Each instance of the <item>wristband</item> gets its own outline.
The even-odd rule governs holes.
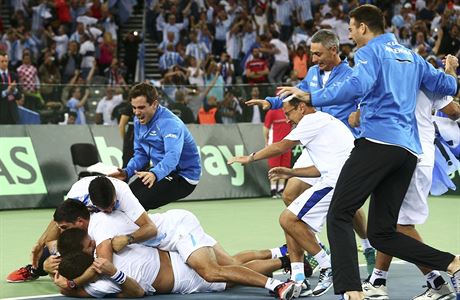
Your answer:
[[[127,276],[122,271],[118,270],[117,271],[113,276],[110,277],[110,278],[117,283],[121,285],[126,281]]]
[[[70,289],[77,289],[77,285],[75,281],[73,280],[67,280],[67,287]]]
[[[134,236],[130,234],[127,235],[128,239],[128,245],[132,244],[134,241]]]
[[[254,155],[255,157],[256,152],[254,152],[250,154],[249,157],[249,161],[251,162],[255,161]]]

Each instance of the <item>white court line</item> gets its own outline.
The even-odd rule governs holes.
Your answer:
[[[64,296],[61,294],[50,294],[48,295],[30,296],[18,297],[8,298],[4,298],[4,300],[12,300],[29,299],[37,299],[42,298],[53,297]]]

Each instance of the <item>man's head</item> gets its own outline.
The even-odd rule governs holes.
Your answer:
[[[98,176],[90,182],[88,189],[91,201],[97,208],[106,213],[111,213],[115,205],[116,195],[115,188],[110,179],[104,176]]]
[[[283,102],[283,110],[287,119],[289,123],[298,124],[303,117],[304,115],[315,112],[315,110],[312,106],[308,105],[304,102],[301,101],[296,98],[294,98],[289,101],[285,102]]]
[[[251,90],[251,98],[254,99],[258,99],[260,95],[260,92],[258,87],[253,87]]]
[[[311,39],[311,46],[312,62],[318,65],[319,69],[323,71],[330,71],[334,67],[340,63],[339,50],[339,42],[338,38],[335,33],[329,30],[320,30],[314,34]]]
[[[77,113],[72,111],[68,113],[67,124],[68,125],[72,125],[76,123],[77,115]]]
[[[74,251],[62,257],[59,265],[58,272],[67,279],[72,280],[78,277],[84,273],[92,264],[94,260],[93,256],[83,252],[79,251]]]
[[[385,23],[383,14],[381,10],[375,6],[366,4],[358,7],[352,10],[349,14],[350,19],[349,28],[349,38],[353,40],[357,45],[358,47],[362,47],[370,40],[376,36],[384,33]]]
[[[253,57],[256,58],[260,58],[261,54],[260,56],[260,49],[258,48],[253,48],[252,53]]]
[[[95,242],[91,239],[87,233],[87,231],[80,228],[71,228],[62,232],[59,237],[57,241],[57,245],[58,251],[61,256],[65,256],[72,252],[79,251],[92,255],[95,249]]]
[[[67,229],[74,228],[79,228],[87,230],[90,217],[89,212],[86,206],[81,202],[77,200],[71,199],[67,199],[60,204],[56,209],[54,213],[53,218],[61,232]]]
[[[153,117],[159,105],[158,97],[158,93],[155,87],[148,83],[139,83],[132,87],[130,91],[129,96],[134,115],[136,116],[140,123],[144,125],[148,123]]]
[[[0,70],[5,71],[7,70],[8,66],[8,56],[6,52],[0,50]]]

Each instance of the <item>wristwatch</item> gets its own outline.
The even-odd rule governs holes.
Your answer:
[[[70,289],[76,289],[77,287],[77,285],[75,281],[73,280],[67,280],[67,287]]]
[[[134,241],[134,236],[130,234],[127,235],[128,239],[128,245],[133,243]]]

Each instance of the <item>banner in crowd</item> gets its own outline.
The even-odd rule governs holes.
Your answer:
[[[77,178],[77,171],[72,162],[70,150],[71,145],[77,143],[92,143],[97,146],[101,162],[108,165],[120,166],[122,162],[122,142],[117,126],[102,126],[92,125],[88,126],[30,125],[26,126],[18,125],[0,125],[0,209],[54,207],[64,199],[66,193]],[[265,196],[269,194],[269,186],[267,176],[268,167],[265,161],[257,162],[246,167],[239,164],[228,165],[227,160],[233,156],[246,155],[263,147],[264,143],[261,125],[245,124],[206,126],[192,125],[188,126],[198,145],[202,164],[202,177],[196,189],[186,200],[221,199]]]

